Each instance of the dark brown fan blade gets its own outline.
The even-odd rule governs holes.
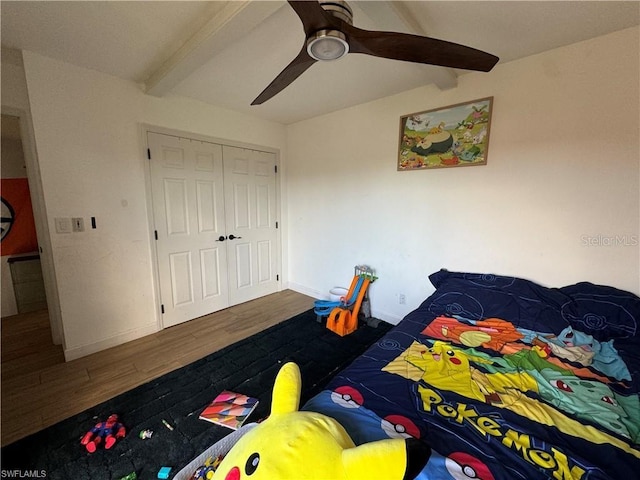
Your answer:
[[[342,22],[326,12],[317,1],[300,1],[288,0],[290,5],[299,17],[302,23],[306,37],[320,30],[329,29],[335,29],[339,27]]]
[[[298,55],[260,94],[250,105],[259,105],[270,99],[288,86],[311,66],[317,61],[309,56],[306,49],[306,45],[305,44]]]
[[[488,72],[495,66],[499,58],[493,55],[473,48],[442,40],[410,34],[390,32],[370,31],[344,24],[342,28],[347,37],[349,44],[349,53],[361,53],[386,58],[418,63],[429,64],[455,68]]]

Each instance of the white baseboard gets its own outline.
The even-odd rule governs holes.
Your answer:
[[[158,332],[158,326],[155,322],[146,326],[117,335],[94,343],[64,349],[65,361],[70,361],[79,358],[131,341]]]
[[[154,333],[159,331],[156,322],[146,326],[105,339],[94,343],[64,349],[65,361],[69,361],[89,355]],[[316,299],[327,299],[328,295],[316,290],[294,282],[290,282],[284,287]],[[372,316],[394,325],[398,323],[402,318],[374,308],[372,311]]]
[[[397,325],[403,318],[396,315],[390,314],[386,312],[375,309],[372,308],[372,317],[377,318],[393,325]]]
[[[303,285],[292,282],[288,282],[287,288],[296,292],[312,297],[316,299],[328,299],[328,295],[314,289],[311,289]]]

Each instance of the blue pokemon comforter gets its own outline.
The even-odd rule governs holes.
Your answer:
[[[364,354],[332,380],[327,389],[309,401],[304,408],[333,416],[345,427],[357,444],[390,437],[416,437],[428,443],[435,452],[418,478],[505,480],[546,478],[569,479],[631,479],[640,476],[640,298],[625,291],[584,283],[558,289],[546,288],[529,281],[511,277],[440,271],[429,277],[437,291]]]

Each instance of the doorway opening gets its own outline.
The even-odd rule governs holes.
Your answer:
[[[65,361],[62,346],[54,344],[51,324],[40,259],[41,250],[37,239],[31,191],[28,177],[20,116],[2,113],[0,142],[2,159],[0,199],[2,208],[0,249],[2,282],[1,301],[2,334],[1,341],[3,382],[22,377],[37,369]]]
[[[14,315],[47,309],[47,302],[40,260],[40,250],[39,250],[22,138],[19,117],[2,113],[1,118],[1,184],[0,197],[2,212],[0,251],[2,262],[2,296],[1,313],[2,318]]]

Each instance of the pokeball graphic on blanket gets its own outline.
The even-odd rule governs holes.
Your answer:
[[[391,414],[384,417],[380,422],[380,427],[389,438],[420,438],[420,431],[413,421],[403,415]],[[357,409],[364,405],[364,396],[356,389],[349,386],[341,386],[331,392],[331,400],[336,404],[345,408],[352,409]]]
[[[364,399],[361,393],[357,389],[347,386],[343,386],[335,389],[331,394],[331,400],[335,403],[346,408],[358,408],[363,405]]]
[[[634,305],[632,299],[627,300],[629,305],[620,305],[621,299],[615,297],[610,299],[602,296],[595,298],[585,295],[575,295],[571,302],[564,303],[561,308],[561,316],[575,328],[592,335],[599,340],[608,340],[612,338],[622,338],[635,336],[638,330],[638,326],[635,318],[631,312]]]
[[[481,303],[472,296],[465,293],[455,292],[447,292],[433,298],[431,303],[428,308],[429,312],[435,315],[447,315],[452,316],[457,315],[474,320],[478,320],[484,318],[484,309]]]
[[[472,479],[485,480],[494,480],[494,478],[488,467],[483,462],[469,454],[462,452],[454,452],[445,459],[445,466],[449,474],[456,480],[468,480]]]

